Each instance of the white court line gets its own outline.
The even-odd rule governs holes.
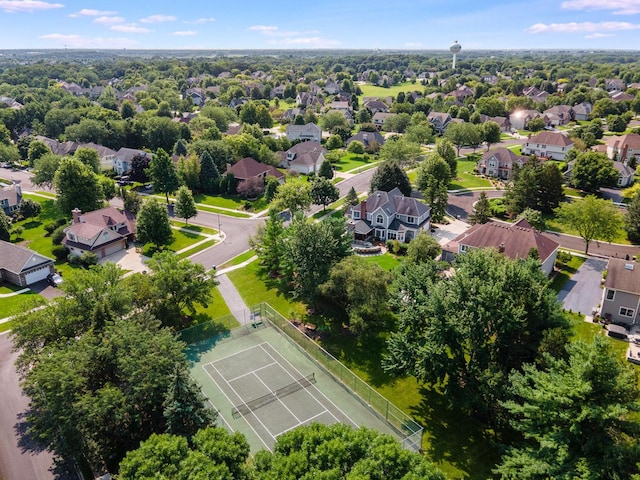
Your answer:
[[[295,419],[298,423],[299,425],[302,423],[300,419],[291,411],[281,399],[276,396],[276,400],[278,400],[284,407]],[[259,382],[263,384],[268,390],[269,388],[262,380],[258,375],[255,375]],[[269,432],[274,438],[275,440],[275,436]],[[274,395],[275,397],[275,393],[274,391]]]
[[[321,391],[320,391],[316,385],[311,385],[314,389],[349,420],[355,428],[359,427],[349,416],[332,401]],[[286,363],[295,371],[300,375],[300,378],[302,378],[301,372],[290,362],[284,357],[280,354],[274,349],[275,353],[282,358],[282,360]],[[269,342],[265,342],[259,345],[273,360],[277,362],[278,360],[272,356],[269,352],[264,349],[263,345]],[[311,395],[323,408],[327,407],[321,403],[315,395]],[[293,376],[287,369],[283,368],[292,378],[297,381]],[[337,420],[340,424],[340,420],[334,416],[332,412],[328,412]],[[269,345],[272,349],[271,345]]]
[[[216,386],[222,393],[232,406],[232,409],[234,404],[225,392],[207,370],[203,365],[204,370],[214,383]],[[255,434],[270,452],[272,452],[272,450],[266,443],[262,437],[253,427],[243,415],[242,417],[243,419]],[[219,371],[218,371],[213,363],[211,365],[216,371],[220,375]],[[265,428],[269,434],[273,437],[273,436],[269,430]],[[234,389],[234,393],[241,399],[241,398]],[[257,420],[262,424],[259,419]],[[229,384],[229,387],[233,389]],[[224,377],[220,376],[224,379]]]
[[[249,372],[230,379],[224,379],[229,383],[239,379],[255,373],[256,372],[274,365],[277,365],[277,362],[273,362],[271,363],[266,365]]]
[[[306,423],[311,421],[325,413],[330,413],[333,417],[333,414],[326,409],[324,411],[305,420],[305,421],[293,426],[286,429],[275,435],[277,437]]]
[[[211,365],[224,360],[243,353],[256,348],[261,347],[264,343],[268,343],[267,342],[263,342],[263,343],[249,347],[246,348],[242,350],[237,351],[229,355],[213,361],[205,365]]]

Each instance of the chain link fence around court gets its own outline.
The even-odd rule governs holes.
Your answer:
[[[180,339],[189,345],[194,345],[198,344],[212,346],[220,342],[249,334],[264,326],[270,325],[278,331],[302,352],[322,367],[327,373],[341,384],[372,412],[387,423],[402,439],[403,448],[415,451],[420,451],[422,442],[423,427],[370,386],[337,359],[302,332],[294,325],[268,304],[264,303],[250,307],[251,322],[230,331],[220,331],[220,325],[226,317],[185,329],[178,333]]]

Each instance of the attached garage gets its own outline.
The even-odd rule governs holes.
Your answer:
[[[54,271],[54,260],[46,257],[24,247],[20,246],[4,241],[0,241],[0,279],[16,285],[24,287],[45,279],[49,273]]]
[[[48,274],[53,272],[51,266],[47,265],[48,266],[41,267],[30,271],[24,275],[25,281],[25,285],[30,285],[39,281],[45,280]]]

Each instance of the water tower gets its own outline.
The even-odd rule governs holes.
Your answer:
[[[451,45],[449,49],[450,51],[453,55],[452,69],[455,70],[457,54],[461,51],[461,46],[456,39],[452,45]]]

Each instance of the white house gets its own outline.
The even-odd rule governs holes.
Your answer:
[[[520,130],[526,129],[530,121],[535,118],[545,118],[541,112],[534,110],[517,110],[509,115],[509,120],[511,124],[512,128]]]
[[[282,158],[280,166],[303,174],[308,174],[317,172],[325,159],[324,155],[325,151],[321,144],[315,141],[306,141],[295,145],[285,152],[282,152]]]
[[[309,123],[305,125],[297,125],[291,124],[287,125],[286,130],[286,135],[288,140],[293,142],[297,140],[304,141],[310,141],[321,142],[322,136],[322,131],[320,127],[313,123]]]
[[[407,242],[413,239],[421,230],[430,231],[431,211],[430,206],[415,198],[404,196],[397,187],[389,192],[376,191],[358,205],[351,208],[347,214],[350,218],[349,227],[352,231],[356,240],[366,240],[373,237],[383,240],[395,240]]]
[[[539,157],[561,161],[565,159],[566,155],[573,146],[573,141],[563,134],[558,132],[543,131],[528,139],[522,149],[523,155],[535,155]]]
[[[606,139],[606,152],[608,157],[613,160],[624,161],[628,161],[635,156],[637,160],[640,160],[640,134],[627,134],[620,136],[612,136]]]

